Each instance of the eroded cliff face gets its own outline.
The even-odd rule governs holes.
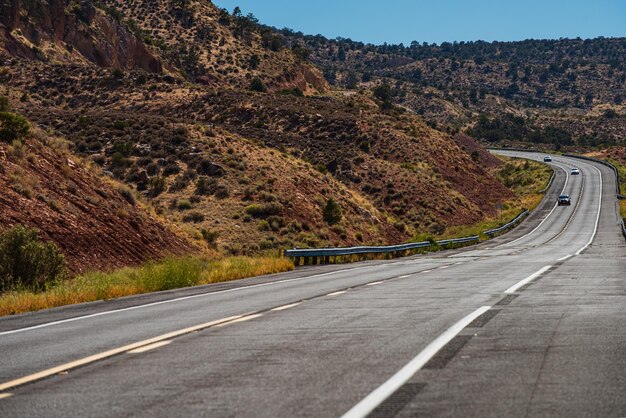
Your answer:
[[[147,47],[135,35],[113,18],[95,7],[92,1],[84,0],[79,3],[66,0],[33,1],[13,0],[2,0],[2,23],[4,27],[0,34],[2,47],[12,55],[19,56],[30,59],[43,59],[63,61],[75,61],[77,55],[99,66],[106,67],[141,69],[155,73],[162,71],[162,63],[158,56]]]

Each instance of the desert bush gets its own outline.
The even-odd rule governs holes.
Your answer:
[[[217,184],[217,180],[203,176],[197,180],[195,194],[201,196],[211,195],[216,192]]]
[[[224,169],[218,165],[213,163],[207,159],[202,159],[196,164],[196,169],[198,173],[215,177],[219,177],[224,175]]]
[[[8,97],[6,96],[0,96],[0,112],[7,112],[10,110],[10,106]]]
[[[174,174],[178,174],[180,172],[180,168],[178,164],[174,162],[172,163],[168,163],[163,169],[163,175],[165,176],[169,176]]]
[[[210,246],[214,247],[216,244],[217,239],[219,236],[219,232],[215,231],[210,231],[202,228],[201,233],[203,238]]]
[[[0,140],[9,143],[15,140],[20,139],[27,135],[30,130],[30,124],[26,119],[19,115],[8,112],[0,112]]]
[[[218,185],[216,189],[214,194],[216,198],[220,199],[224,199],[228,197],[230,195],[230,191],[227,186],[223,185]]]
[[[165,185],[166,187],[165,179],[162,177],[152,177],[149,182],[148,195],[153,198],[158,196],[159,195],[164,191],[165,191]]]
[[[252,79],[252,80],[249,87],[250,90],[259,92],[263,92],[267,91],[267,87],[265,85],[259,77],[256,77]]]
[[[178,210],[187,210],[192,208],[192,205],[190,201],[186,199],[181,199],[177,202],[176,206]]]
[[[39,239],[37,230],[26,226],[18,225],[10,229],[0,233],[0,292],[16,289],[26,289],[34,291],[42,291],[49,287],[65,276],[66,264],[64,257],[55,244],[51,242],[44,242]]]
[[[13,157],[19,160],[23,159],[26,153],[25,147],[21,141],[17,139],[15,139],[8,148],[7,152],[9,156]]]
[[[266,216],[275,215],[281,211],[282,207],[281,203],[273,202],[263,204],[253,204],[249,205],[245,208],[245,212],[250,215],[254,217],[262,217]]]
[[[327,202],[323,210],[323,217],[324,221],[330,225],[338,224],[341,220],[342,215],[341,213],[341,209],[334,199],[330,198]]]
[[[183,222],[185,222],[190,223],[188,222],[199,223],[205,221],[205,217],[202,213],[195,211],[192,212],[190,212],[183,217]]]
[[[11,185],[14,190],[22,195],[27,198],[32,198],[34,194],[34,188],[38,183],[36,179],[31,176],[27,176],[22,170],[18,168],[14,172],[10,174],[9,178],[11,182]]]
[[[124,199],[130,204],[134,206],[136,205],[136,200],[134,195],[132,191],[129,187],[125,186],[119,186],[117,190]]]

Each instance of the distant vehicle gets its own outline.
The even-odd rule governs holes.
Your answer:
[[[543,160],[545,162],[552,162],[552,158],[549,156],[545,156]]]
[[[567,206],[571,205],[571,200],[569,195],[560,195],[558,198],[558,206],[569,205]]]
[[[570,174],[573,175],[578,175],[580,174],[580,170],[577,168],[572,168]]]

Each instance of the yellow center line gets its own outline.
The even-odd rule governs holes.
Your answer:
[[[146,352],[150,350],[154,349],[167,345],[171,343],[171,340],[165,340],[167,341],[163,341],[152,344],[132,350],[128,351],[128,353],[133,354],[137,354]]]
[[[271,311],[280,311],[285,310],[299,305],[303,302],[298,302],[286,305],[285,305],[271,309]]]
[[[5,399],[10,397],[13,395],[10,393],[0,393],[0,399]]]
[[[217,325],[235,320],[243,316],[238,315],[209,322],[172,332],[117,348],[86,357],[29,375],[0,384],[0,391],[2,391],[51,376],[68,370],[110,357],[145,346],[173,338]]]
[[[215,328],[221,327],[229,325],[236,323],[243,322],[257,318],[263,316],[263,314],[258,313],[260,314],[256,314],[245,316],[231,320],[227,322],[221,323],[215,326]]]
[[[346,291],[344,290],[340,291],[339,291],[327,294],[327,296],[335,296],[340,295],[344,293],[346,293]]]

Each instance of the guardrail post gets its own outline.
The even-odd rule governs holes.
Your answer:
[[[325,256],[324,259],[324,264],[330,264],[330,256]]]

